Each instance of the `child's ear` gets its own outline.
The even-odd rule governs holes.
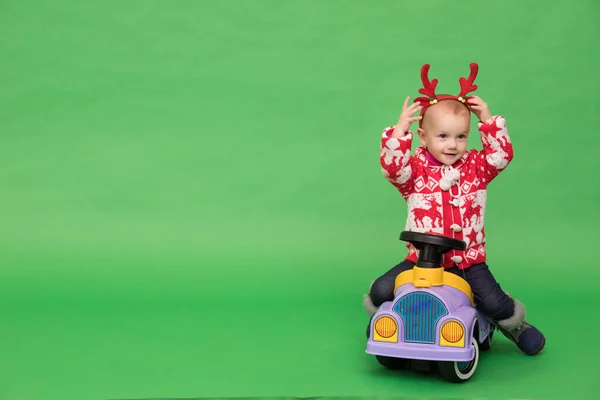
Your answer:
[[[426,147],[425,133],[423,129],[422,128],[418,128],[418,130],[417,130],[421,144]]]

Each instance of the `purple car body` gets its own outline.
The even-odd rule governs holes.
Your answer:
[[[452,362],[477,362],[479,347],[488,337],[494,328],[483,314],[473,306],[470,298],[463,291],[447,285],[433,286],[425,288],[417,287],[412,283],[406,283],[396,288],[394,301],[383,303],[371,320],[369,338],[367,343],[366,354],[411,360],[445,361]],[[375,332],[376,322],[384,317],[392,318],[396,325],[396,333],[389,338],[383,338]],[[463,345],[452,344],[443,338],[442,328],[449,321],[454,321],[448,328],[448,334],[458,336],[452,327],[458,327],[457,323],[462,326]],[[393,329],[393,323],[386,318],[387,330]],[[479,342],[474,344],[473,340]]]

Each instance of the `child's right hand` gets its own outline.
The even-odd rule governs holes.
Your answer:
[[[407,105],[411,97],[407,97],[403,105],[403,110],[393,132],[392,137],[399,138],[405,136],[406,133],[409,132],[411,124],[416,121],[423,119],[421,116],[413,117],[414,114],[420,111],[423,107],[418,103],[414,103],[410,106]]]

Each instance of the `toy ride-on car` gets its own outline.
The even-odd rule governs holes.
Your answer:
[[[418,260],[414,268],[401,273],[396,277],[393,301],[383,303],[372,317],[367,333],[368,339],[366,353],[375,355],[380,364],[387,368],[394,369],[405,369],[413,362],[430,362],[444,379],[451,382],[465,382],[473,376],[478,365],[480,350],[489,350],[495,326],[475,307],[473,294],[467,281],[457,275],[445,271],[442,265],[443,254],[451,250],[466,250],[466,242],[437,235],[414,232],[401,232],[400,240],[412,243],[419,251]]]

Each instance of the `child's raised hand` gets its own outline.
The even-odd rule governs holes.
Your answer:
[[[422,108],[419,103],[414,103],[408,107],[408,103],[411,97],[407,97],[403,105],[403,110],[395,127],[394,132],[392,136],[397,138],[402,137],[410,130],[410,127],[413,122],[423,119],[421,116],[413,117],[415,113],[420,111]]]
[[[493,120],[487,104],[480,97],[476,96],[469,96],[467,101],[469,106],[474,113],[479,119],[482,123],[487,124],[493,122]]]

